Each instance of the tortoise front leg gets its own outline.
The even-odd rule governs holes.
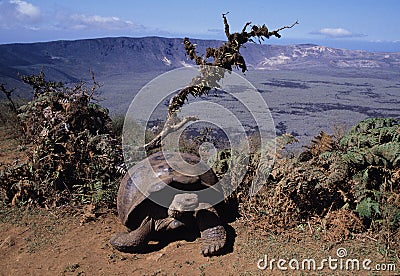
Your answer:
[[[184,226],[184,223],[174,218],[168,217],[164,219],[155,220],[155,228],[154,226],[155,232],[160,232],[173,230],[178,228]]]
[[[155,232],[159,232],[171,230],[178,228],[184,225],[183,223],[173,218],[168,218],[156,220],[148,216],[143,221],[143,222],[137,229],[130,232],[123,232],[115,234],[110,240],[111,245],[118,250],[122,252],[130,252],[128,253],[136,252],[142,249],[147,245],[151,237]]]
[[[196,218],[201,234],[202,247],[201,251],[204,256],[216,255],[223,249],[226,243],[226,233],[225,229],[222,225],[218,214],[214,207],[207,203],[200,203],[198,209],[195,214]]]
[[[153,219],[148,216],[143,220],[141,225],[136,229],[130,232],[123,232],[115,234],[110,240],[111,245],[118,250],[124,252],[133,252],[137,251],[147,244],[149,240],[150,236],[154,230],[154,223]]]

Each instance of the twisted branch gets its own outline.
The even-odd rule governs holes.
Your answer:
[[[145,151],[149,151],[156,148],[161,147],[161,143],[164,138],[171,133],[177,131],[189,122],[198,120],[198,117],[194,116],[188,116],[183,119],[178,121],[178,120],[173,124],[169,123],[173,120],[169,119],[166,124],[162,131],[151,141],[144,146]]]
[[[196,52],[196,46],[186,37],[183,42],[186,55],[198,65],[200,66],[200,75],[192,79],[191,83],[186,87],[181,90],[174,96],[171,99],[168,106],[168,112],[165,127],[151,142],[145,145],[146,150],[150,150],[161,146],[162,139],[172,132],[184,126],[187,122],[197,120],[197,117],[189,117],[182,120],[178,119],[176,113],[183,105],[187,100],[189,95],[196,97],[207,95],[211,89],[220,87],[218,83],[224,77],[225,69],[231,71],[233,67],[240,68],[243,73],[247,72],[247,68],[244,57],[239,52],[241,46],[248,42],[254,42],[252,38],[257,38],[260,43],[264,38],[268,39],[273,36],[280,38],[279,32],[285,29],[293,28],[295,25],[299,24],[298,21],[289,26],[285,26],[275,30],[269,31],[265,24],[261,26],[253,25],[250,32],[245,31],[251,24],[251,22],[246,22],[241,32],[230,34],[230,28],[226,16],[230,12],[222,14],[225,33],[228,41],[218,48],[207,48],[204,56],[199,56]],[[213,59],[213,62],[208,61],[209,57]]]
[[[12,110],[17,114],[18,114],[17,108],[14,102],[11,97],[11,95],[15,90],[15,88],[14,88],[10,90],[8,90],[6,89],[4,84],[0,84],[0,91],[4,93],[9,102],[10,102]]]

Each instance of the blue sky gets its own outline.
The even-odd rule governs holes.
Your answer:
[[[271,30],[297,21],[301,23],[292,29],[283,31],[281,39],[272,38],[267,42],[277,44],[312,43],[333,47],[379,51],[400,51],[400,0],[336,0],[327,1],[305,0],[281,0],[277,1],[261,0],[226,1],[220,0],[185,1],[177,0],[163,1],[95,0],[0,0],[0,43],[30,42],[115,36],[154,36],[179,37],[188,36],[193,38],[224,39],[221,14],[230,11],[228,18],[232,31],[240,31],[247,20],[255,24],[266,24]]]

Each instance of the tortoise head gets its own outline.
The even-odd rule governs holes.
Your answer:
[[[193,211],[199,206],[199,200],[197,194],[191,193],[185,193],[181,194],[176,194],[168,210],[168,214],[170,217],[177,218],[184,212],[188,212]]]

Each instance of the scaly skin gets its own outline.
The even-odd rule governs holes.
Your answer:
[[[222,225],[219,217],[217,212],[214,207],[209,204],[205,203],[199,203],[199,209],[195,212],[195,216],[198,224],[201,235],[202,246],[201,251],[204,256],[208,256],[215,255],[219,254],[225,246],[226,242],[226,233],[225,229]]]
[[[125,232],[117,233],[111,238],[110,242],[113,247],[120,251],[125,252],[134,252],[138,250],[144,246],[148,241],[153,231],[154,233],[154,221],[150,217],[146,217],[143,222],[136,230],[129,232]]]
[[[135,230],[128,232],[123,232],[115,234],[111,239],[110,242],[113,247],[122,252],[136,252],[146,246],[148,242],[151,238],[154,233],[164,231],[175,229],[184,225],[184,224],[177,220],[173,218],[168,217],[164,219],[155,220],[148,216],[144,219],[142,224]]]
[[[201,251],[204,256],[209,256],[218,254],[225,247],[226,241],[226,232],[224,227],[220,225],[218,225],[218,226],[210,228],[207,229],[201,232],[201,234],[202,246]]]

